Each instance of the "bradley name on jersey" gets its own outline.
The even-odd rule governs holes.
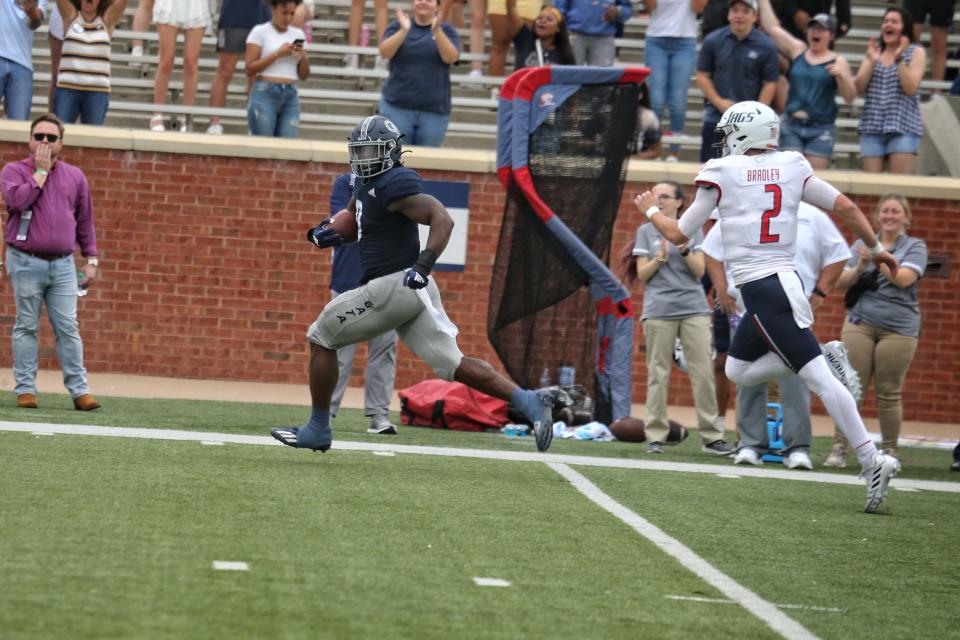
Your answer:
[[[781,178],[781,173],[779,168],[764,168],[760,169],[748,169],[742,170],[741,184],[780,182]]]

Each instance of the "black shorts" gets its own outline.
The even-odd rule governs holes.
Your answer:
[[[922,25],[929,16],[931,26],[949,28],[953,22],[954,6],[955,0],[905,0],[904,5],[905,9],[913,16],[915,24]]]
[[[245,54],[245,48],[246,40],[252,28],[240,27],[225,27],[218,28],[216,50],[219,53],[224,53]]]
[[[801,329],[795,322],[791,305],[778,277],[775,273],[765,278],[745,284],[740,289],[747,312],[741,320],[730,345],[729,356],[736,359],[751,362],[771,351],[777,354],[796,373],[822,352],[813,333],[809,328]]]

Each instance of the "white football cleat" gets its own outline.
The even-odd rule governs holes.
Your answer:
[[[789,469],[796,469],[800,468],[809,470],[813,470],[813,465],[809,455],[805,450],[794,450],[784,459],[783,464]]]
[[[873,513],[879,508],[885,499],[890,481],[900,469],[900,464],[894,457],[878,452],[870,466],[862,471],[860,475],[865,481],[867,489],[867,501],[864,508],[864,512]]]
[[[745,447],[737,451],[732,462],[735,464],[748,464],[758,466],[763,464],[763,460],[756,450],[750,447]]]
[[[849,391],[859,405],[862,398],[862,387],[859,375],[849,362],[845,346],[839,339],[821,345],[821,350],[833,374]]]

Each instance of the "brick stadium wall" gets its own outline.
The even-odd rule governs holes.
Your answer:
[[[86,365],[91,371],[179,377],[305,384],[308,348],[303,333],[329,298],[330,253],[314,249],[303,240],[304,230],[325,216],[331,184],[344,165],[90,148],[68,148],[63,157],[85,171],[92,185],[98,241],[103,261],[102,279],[79,304]],[[463,352],[498,362],[486,338],[486,310],[490,277],[505,193],[492,173],[422,170],[426,179],[470,181],[470,228],[465,272],[436,274],[447,311],[460,330]],[[905,419],[955,422],[960,392],[960,298],[956,295],[958,272],[946,278],[927,278],[920,285],[924,322],[921,343],[906,384]],[[914,200],[915,232],[926,240],[931,252],[956,255],[960,240],[954,221],[960,217],[960,201]],[[614,239],[614,251],[632,239],[642,217],[629,202],[646,184],[632,181],[625,190]],[[823,340],[838,337],[842,320],[842,301],[835,294],[818,314],[817,333]],[[401,345],[397,389],[431,377],[433,373]],[[9,336],[15,313],[9,283],[4,279],[0,299],[2,334]],[[674,370],[670,402],[689,405],[692,396],[686,376]],[[58,369],[51,330],[44,321],[40,367]],[[646,378],[642,351],[638,350],[634,365],[634,403],[644,400]],[[0,162],[6,163],[25,156],[27,146],[0,141]],[[351,384],[360,385],[365,352],[361,349]],[[856,198],[865,211],[875,206],[875,195]],[[8,345],[0,350],[0,366],[11,365]],[[634,343],[642,348],[642,334],[638,325]],[[871,393],[865,413],[875,415]],[[642,292],[633,292],[639,310]]]

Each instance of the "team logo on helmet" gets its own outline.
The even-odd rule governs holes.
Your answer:
[[[357,177],[366,180],[386,172],[400,164],[401,145],[400,141],[403,135],[392,121],[380,115],[366,117],[355,127],[348,141],[348,149],[352,173]]]

